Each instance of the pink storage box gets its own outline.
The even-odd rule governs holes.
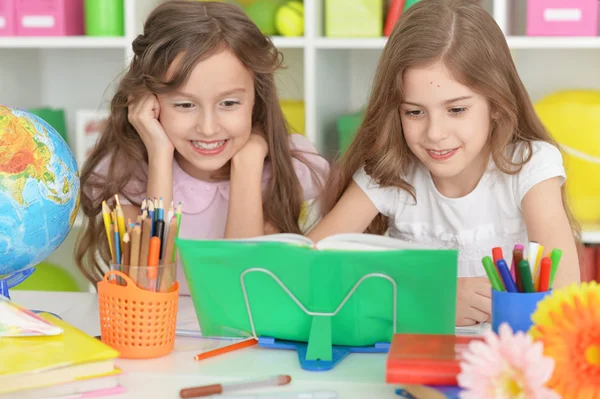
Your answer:
[[[527,9],[527,36],[598,36],[598,22],[599,0],[528,0]]]
[[[27,36],[51,36],[84,35],[84,15],[83,0],[14,0],[16,5],[16,30],[18,35]]]
[[[0,36],[11,36],[16,34],[15,23],[15,0],[0,0]]]

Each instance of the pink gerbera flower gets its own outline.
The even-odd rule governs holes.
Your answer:
[[[460,394],[460,399],[490,399],[494,398],[513,399],[557,399],[561,397],[545,386],[552,375],[554,364],[554,359],[543,356],[543,345],[538,342],[534,343],[531,337],[522,332],[513,333],[511,327],[505,323],[499,327],[499,336],[490,331],[485,334],[485,341],[472,341],[464,355],[461,364],[461,372],[458,377],[458,385],[464,389]]]

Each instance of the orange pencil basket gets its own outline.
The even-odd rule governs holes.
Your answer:
[[[154,292],[141,289],[125,274],[118,271],[109,271],[98,284],[98,296],[102,341],[120,352],[122,358],[153,358],[166,355],[173,350],[175,338],[179,288],[179,284],[174,282],[169,292]],[[124,281],[124,285],[118,285],[115,277],[119,277]]]

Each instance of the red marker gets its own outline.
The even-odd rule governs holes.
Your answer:
[[[552,260],[548,257],[544,257],[541,262],[540,272],[539,277],[539,292],[544,292],[549,291],[550,283],[550,277],[552,266]]]
[[[498,260],[499,260],[503,259],[503,255],[502,248],[500,247],[494,247],[492,250],[492,255],[493,261],[499,276],[501,275],[499,270],[498,269],[497,264]],[[500,281],[504,289],[507,289],[504,283],[501,278]]]

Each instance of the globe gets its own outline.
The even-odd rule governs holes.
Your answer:
[[[27,111],[0,105],[0,281],[5,289],[15,285],[31,274],[35,266],[47,258],[65,239],[74,223],[78,212],[80,183],[76,161],[67,144],[55,129],[43,120]]]

